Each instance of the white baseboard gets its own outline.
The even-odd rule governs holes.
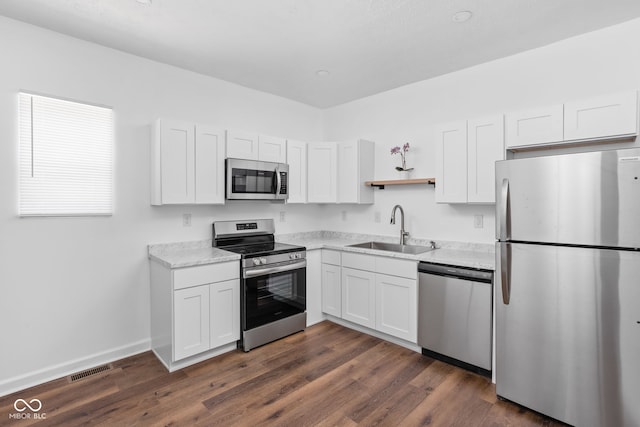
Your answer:
[[[112,349],[99,353],[60,364],[48,367],[32,372],[4,380],[0,381],[0,397],[41,384],[64,377],[68,375],[137,354],[141,353],[150,349],[150,339],[145,339],[135,343]]]

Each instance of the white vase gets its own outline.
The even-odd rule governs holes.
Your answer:
[[[412,171],[413,170],[400,170],[399,172],[398,170],[399,178],[400,179],[405,180],[410,178]]]

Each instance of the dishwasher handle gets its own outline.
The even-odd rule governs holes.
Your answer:
[[[418,266],[418,272],[424,274],[430,274],[439,276],[450,277],[477,282],[492,283],[493,279],[493,272],[489,270],[476,269],[440,264],[435,264],[423,262],[420,262]]]

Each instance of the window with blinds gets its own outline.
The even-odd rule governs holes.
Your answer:
[[[113,211],[113,109],[25,93],[19,93],[19,216],[78,216],[111,215]]]

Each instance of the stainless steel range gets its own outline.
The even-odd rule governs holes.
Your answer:
[[[241,347],[246,351],[302,330],[306,327],[306,247],[274,242],[274,223],[272,219],[259,219],[261,220],[221,221],[213,222],[213,246],[236,253],[241,254]]]

